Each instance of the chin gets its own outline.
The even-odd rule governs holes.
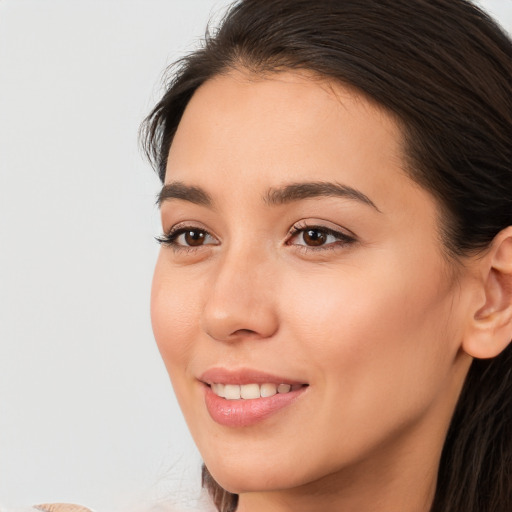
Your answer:
[[[252,492],[268,492],[299,487],[306,484],[315,479],[313,475],[307,475],[302,472],[300,466],[290,464],[282,465],[276,464],[274,459],[269,456],[267,464],[262,464],[255,460],[243,462],[239,460],[231,463],[229,460],[223,459],[222,464],[214,463],[207,466],[212,476],[220,486],[231,493],[238,494]]]
[[[211,472],[212,476],[220,486],[231,493],[236,494],[255,492],[268,492],[281,490],[296,487],[296,483],[285,478],[267,474],[263,475],[256,467],[251,470],[243,473],[226,471],[216,472]]]

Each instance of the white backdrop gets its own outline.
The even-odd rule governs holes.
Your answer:
[[[199,495],[199,460],[178,409],[152,337],[149,316],[149,288],[157,247],[152,237],[159,232],[158,213],[153,205],[159,182],[138,152],[136,130],[159,96],[161,74],[167,64],[194,47],[212,13],[221,12],[226,0],[0,0],[0,506],[14,508],[29,504],[60,501],[82,503],[97,510],[118,512],[167,504],[172,511],[207,510]],[[512,0],[484,0],[480,2],[512,32]]]

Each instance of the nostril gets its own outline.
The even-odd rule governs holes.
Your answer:
[[[232,292],[223,291],[217,286],[205,303],[201,318],[202,329],[209,337],[215,340],[228,342],[246,339],[256,340],[270,337],[278,330],[278,316],[272,298],[264,297],[255,298],[246,295],[234,296]],[[226,284],[223,288],[227,288]]]
[[[232,333],[232,335],[236,335],[251,336],[257,335],[258,334],[254,331],[249,329],[239,329]]]

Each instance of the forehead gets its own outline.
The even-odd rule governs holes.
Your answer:
[[[210,79],[198,89],[187,106],[170,149],[165,181],[198,177],[202,181],[235,175],[242,180],[256,172],[261,176],[269,172],[269,178],[286,181],[315,176],[316,180],[332,178],[331,171],[336,169],[340,176],[345,170],[354,169],[361,179],[384,173],[391,164],[396,173],[402,166],[401,134],[397,124],[391,116],[357,92],[340,84],[318,78],[306,73],[284,72],[261,77],[235,71]],[[363,173],[368,167],[372,168],[370,173]]]
[[[320,171],[329,156],[338,160],[340,168],[355,163],[356,155],[380,155],[379,160],[392,159],[398,166],[402,163],[401,134],[397,124],[385,111],[369,101],[361,94],[340,84],[316,78],[310,74],[294,72],[282,72],[262,77],[235,71],[210,79],[198,89],[187,106],[171,147],[168,162],[167,175],[182,172],[185,161],[188,172],[197,164],[204,170],[205,160],[210,171],[238,167],[239,173],[255,164],[261,172],[270,166],[279,167],[281,172],[300,173],[304,169]]]

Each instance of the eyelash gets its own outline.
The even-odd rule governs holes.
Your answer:
[[[322,251],[340,249],[338,248],[347,246],[356,242],[356,238],[355,236],[320,225],[313,225],[305,223],[300,223],[293,226],[286,242],[287,245],[293,245],[299,250],[310,252],[311,251]],[[334,237],[337,241],[317,246],[313,246],[304,244],[294,244],[290,243],[291,240],[299,235],[309,231],[315,231],[321,234]]]
[[[300,223],[293,226],[290,231],[286,241],[286,245],[294,246],[298,250],[307,251],[318,251],[333,250],[338,248],[347,246],[356,242],[356,237],[321,225],[312,225],[304,223]],[[180,244],[177,241],[181,235],[192,232],[201,234],[205,237],[210,237],[217,240],[210,232],[205,229],[194,226],[187,226],[179,225],[174,227],[168,232],[156,237],[156,240],[159,244],[171,247],[176,251],[182,251],[191,252],[199,249],[207,245],[218,245],[216,244],[201,244],[197,246],[193,246]],[[313,246],[305,244],[295,244],[290,242],[297,236],[308,231],[315,231],[325,236],[333,236],[337,241],[317,246]]]
[[[215,237],[205,229],[194,226],[187,226],[180,225],[172,227],[170,231],[155,238],[159,244],[170,247],[176,251],[181,251],[192,252],[205,246],[203,245],[193,246],[180,244],[176,241],[181,235],[192,232],[203,234],[205,236],[209,236],[215,239]],[[218,245],[216,244],[205,244],[208,245]]]

